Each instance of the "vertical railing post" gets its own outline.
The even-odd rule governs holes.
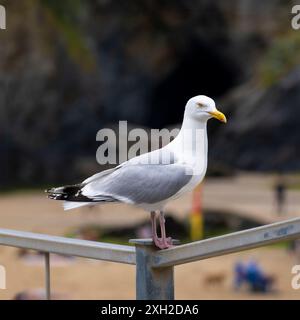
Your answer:
[[[49,252],[45,252],[45,286],[46,299],[49,300],[51,299],[51,295],[50,280],[50,254]]]
[[[136,250],[136,298],[139,300],[174,300],[174,270],[173,266],[169,267],[159,268],[153,268],[151,263],[153,256],[153,254],[157,249],[154,247],[151,239],[133,239],[129,241],[135,244]]]

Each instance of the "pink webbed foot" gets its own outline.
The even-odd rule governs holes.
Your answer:
[[[153,237],[153,241],[156,247],[162,250],[165,249],[167,249],[173,247],[172,240],[172,238],[170,237],[163,239],[164,238]]]

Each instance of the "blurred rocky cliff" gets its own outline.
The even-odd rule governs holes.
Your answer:
[[[299,83],[297,55],[300,47],[286,48],[280,39],[290,39],[286,46],[299,42],[293,35],[285,36],[290,29],[290,6],[284,1],[260,1],[256,0],[216,1],[199,0],[157,1],[144,0],[124,1],[100,0],[87,1],[75,0],[46,0],[12,1],[1,1],[7,10],[7,30],[0,32],[0,161],[1,169],[0,186],[17,185],[35,185],[74,182],[100,169],[95,156],[99,144],[96,140],[96,131],[120,120],[127,120],[134,126],[161,128],[181,122],[185,101],[195,94],[204,94],[214,97],[219,103],[223,102],[225,110],[229,115],[229,123],[226,128],[215,123],[210,126],[211,135],[210,168],[230,168],[277,170],[283,167],[289,169],[299,169],[300,165],[295,160],[294,144],[299,140]],[[274,68],[271,62],[277,67],[282,51],[288,51],[289,64]]]

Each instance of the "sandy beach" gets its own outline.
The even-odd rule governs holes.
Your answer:
[[[300,299],[300,291],[292,289],[291,284],[292,277],[291,269],[297,262],[294,257],[283,248],[276,246],[272,246],[238,253],[175,267],[175,294],[177,299]],[[7,228],[63,236],[70,230],[85,224],[98,224],[105,226],[132,224],[148,219],[148,214],[139,209],[124,205],[106,205],[90,213],[77,210],[71,213],[65,213],[58,202],[47,200],[42,192],[26,193],[3,194],[0,198],[0,208],[1,228]],[[64,263],[53,262],[51,270],[51,283],[53,292],[59,294],[68,299],[135,299],[135,270],[134,266],[76,258]],[[42,260],[38,263],[29,264],[18,256],[18,249],[1,246],[0,251],[0,264],[5,266],[7,274],[7,290],[0,290],[0,299],[11,299],[18,293],[27,289],[44,288],[44,270]],[[276,279],[275,292],[270,294],[250,294],[245,289],[237,292],[233,290],[233,266],[236,261],[248,261],[255,258],[261,265],[265,271]],[[177,208],[173,213],[179,217],[185,217],[188,212],[191,194],[170,204],[170,209]],[[210,191],[209,183],[207,183],[204,200],[211,196]],[[218,275],[222,279],[216,283],[210,283],[209,279]],[[248,192],[251,197],[251,191],[248,183]],[[267,203],[262,199],[262,206]],[[259,201],[255,204],[259,206]]]

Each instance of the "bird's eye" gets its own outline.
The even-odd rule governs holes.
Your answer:
[[[197,105],[200,107],[204,107],[204,104],[203,104],[199,102],[197,102]]]

